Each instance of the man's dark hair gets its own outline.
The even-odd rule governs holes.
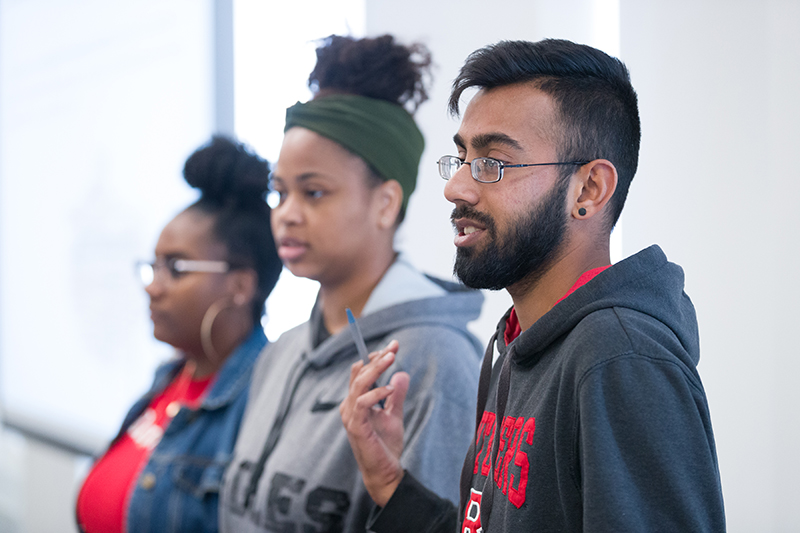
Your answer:
[[[199,148],[186,160],[183,171],[184,177],[189,185],[200,190],[202,196],[187,209],[194,209],[215,218],[212,228],[215,238],[227,247],[230,263],[235,267],[251,268],[257,273],[258,283],[251,310],[254,323],[258,324],[265,310],[265,301],[276,284],[282,269],[282,264],[278,256],[270,225],[270,209],[266,201],[269,179],[269,164],[242,143],[217,134],[210,142]]]
[[[610,202],[612,227],[617,222],[625,202],[629,187],[637,168],[640,139],[640,125],[636,94],[631,84],[629,72],[622,62],[594,48],[564,40],[546,39],[538,42],[516,41],[502,41],[473,52],[467,59],[453,85],[449,101],[449,111],[455,115],[459,115],[459,100],[465,90],[472,87],[488,89],[519,83],[532,82],[536,87],[553,98],[563,128],[556,140],[558,156],[561,161],[591,160],[601,158],[609,160],[616,167],[618,174],[617,188]],[[564,167],[561,176],[569,176],[575,171],[575,167]]]

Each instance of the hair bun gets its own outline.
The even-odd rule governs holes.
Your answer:
[[[407,46],[397,43],[393,36],[387,34],[379,37],[358,39],[352,37],[332,35],[321,40],[320,46],[316,50],[317,62],[307,81],[313,93],[339,92],[384,100],[403,106],[410,102],[409,111],[413,112],[428,98],[426,86],[430,79],[431,55],[427,48],[419,43]]]
[[[222,205],[232,201],[265,200],[269,182],[269,164],[243,144],[225,136],[215,135],[210,142],[199,148],[186,160],[183,171],[184,178],[191,187],[199,189],[201,193],[201,200]]]

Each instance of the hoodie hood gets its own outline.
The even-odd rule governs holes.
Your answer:
[[[482,352],[482,345],[469,331],[466,325],[479,317],[484,297],[480,292],[455,283],[442,280],[426,275],[427,280],[436,284],[443,290],[442,295],[401,303],[356,319],[369,350],[376,350],[389,334],[405,328],[424,325],[446,327],[462,333],[469,338],[478,353]],[[357,350],[349,331],[344,331],[329,337],[307,355],[310,365],[315,368],[322,368],[343,357],[351,357]],[[315,334],[314,329],[321,319],[318,300],[314,307],[307,334],[311,336]]]
[[[681,267],[668,261],[662,250],[658,246],[653,245],[605,270],[558,304],[515,340],[514,360],[521,364],[532,364],[555,341],[571,331],[589,314],[605,309],[625,308],[651,316],[668,327],[675,335],[685,350],[686,364],[694,368],[699,360],[699,335],[694,306],[684,290],[684,274]],[[500,322],[498,339],[502,339],[504,323]]]

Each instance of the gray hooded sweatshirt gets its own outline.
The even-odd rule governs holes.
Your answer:
[[[350,367],[359,357],[348,328],[316,344],[321,316],[316,305],[311,320],[285,333],[263,351],[255,369],[248,405],[220,498],[220,530],[230,532],[363,532],[373,504],[365,489],[337,409],[348,391]],[[373,292],[358,321],[368,349],[373,352],[396,338],[400,346],[396,361],[377,384],[384,385],[395,371],[407,371],[412,378],[404,407],[405,447],[401,460],[404,467],[437,494],[457,503],[458,481],[463,457],[470,444],[480,366],[481,345],[467,330],[466,324],[479,316],[483,295],[453,283],[426,278],[401,259],[395,262]]]

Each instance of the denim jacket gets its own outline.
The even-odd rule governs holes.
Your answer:
[[[128,506],[126,520],[128,532],[218,532],[218,499],[223,474],[231,456],[248,396],[253,365],[267,341],[262,329],[257,328],[231,355],[221,368],[215,381],[199,409],[182,408],[171,421],[138,478]],[[183,359],[165,363],[157,370],[151,390],[135,403],[127,415],[115,440],[125,433],[130,425],[140,416],[156,395],[163,391],[183,367]]]

